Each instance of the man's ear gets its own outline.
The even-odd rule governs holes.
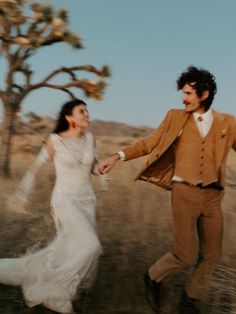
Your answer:
[[[209,91],[207,90],[205,91],[204,91],[201,97],[202,102],[203,101],[206,100],[209,96]]]

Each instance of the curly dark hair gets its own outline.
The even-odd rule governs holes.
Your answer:
[[[196,94],[200,97],[202,96],[205,91],[209,91],[209,95],[207,99],[203,101],[202,102],[202,106],[207,110],[209,109],[213,101],[215,95],[217,91],[217,86],[215,81],[215,77],[208,71],[204,69],[195,67],[193,66],[189,66],[179,77],[176,82],[177,82],[177,89],[179,90],[183,89],[183,88],[185,84],[189,84],[190,86],[196,90]]]
[[[54,131],[54,133],[59,133],[65,131],[69,128],[69,124],[65,117],[67,115],[72,115],[73,108],[79,105],[85,105],[86,107],[86,103],[83,100],[79,99],[75,98],[77,99],[74,99],[65,103],[62,107],[60,112],[59,113],[58,117]]]

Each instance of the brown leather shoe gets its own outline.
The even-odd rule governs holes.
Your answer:
[[[162,285],[162,283],[160,282],[158,283],[150,278],[150,277],[147,270],[144,275],[144,281],[146,289],[146,295],[150,305],[155,312],[158,313],[160,308],[160,289]]]

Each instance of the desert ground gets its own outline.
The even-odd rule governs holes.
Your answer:
[[[97,212],[97,222],[98,232],[104,251],[100,259],[97,277],[94,287],[75,303],[77,313],[96,314],[149,314],[153,313],[146,301],[143,280],[143,273],[155,260],[171,248],[172,236],[172,222],[170,204],[170,193],[149,183],[133,181],[145,158],[141,158],[130,162],[119,162],[108,177],[108,191],[103,191],[100,181],[100,177],[92,177],[98,201]],[[23,254],[31,247],[42,246],[52,239],[55,233],[54,225],[50,212],[49,202],[54,180],[54,170],[51,162],[40,173],[27,213],[9,212],[5,206],[5,201],[14,191],[26,170],[35,158],[43,141],[44,135],[30,134],[15,135],[11,159],[12,171],[12,179],[0,179],[0,210],[1,214],[0,227],[0,257],[13,257]],[[225,226],[222,258],[212,278],[209,302],[201,310],[206,314],[236,314],[236,168],[236,155],[234,151],[229,156],[227,168],[227,184],[223,206],[224,222]],[[23,303],[20,288],[0,285],[0,313],[9,314],[16,313],[21,314],[32,313],[48,314],[53,312],[40,306],[29,309]],[[178,313],[178,305],[185,281],[192,269],[187,269],[175,277],[162,291],[161,314]],[[124,133],[120,135],[111,136],[105,135],[97,135],[97,146],[101,155],[105,155],[115,151],[135,141],[139,135],[136,131],[128,136]]]

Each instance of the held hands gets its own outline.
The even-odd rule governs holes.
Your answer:
[[[99,173],[102,174],[108,173],[113,167],[115,164],[120,158],[118,154],[116,153],[114,154],[109,157],[105,159],[101,159],[99,163]]]

